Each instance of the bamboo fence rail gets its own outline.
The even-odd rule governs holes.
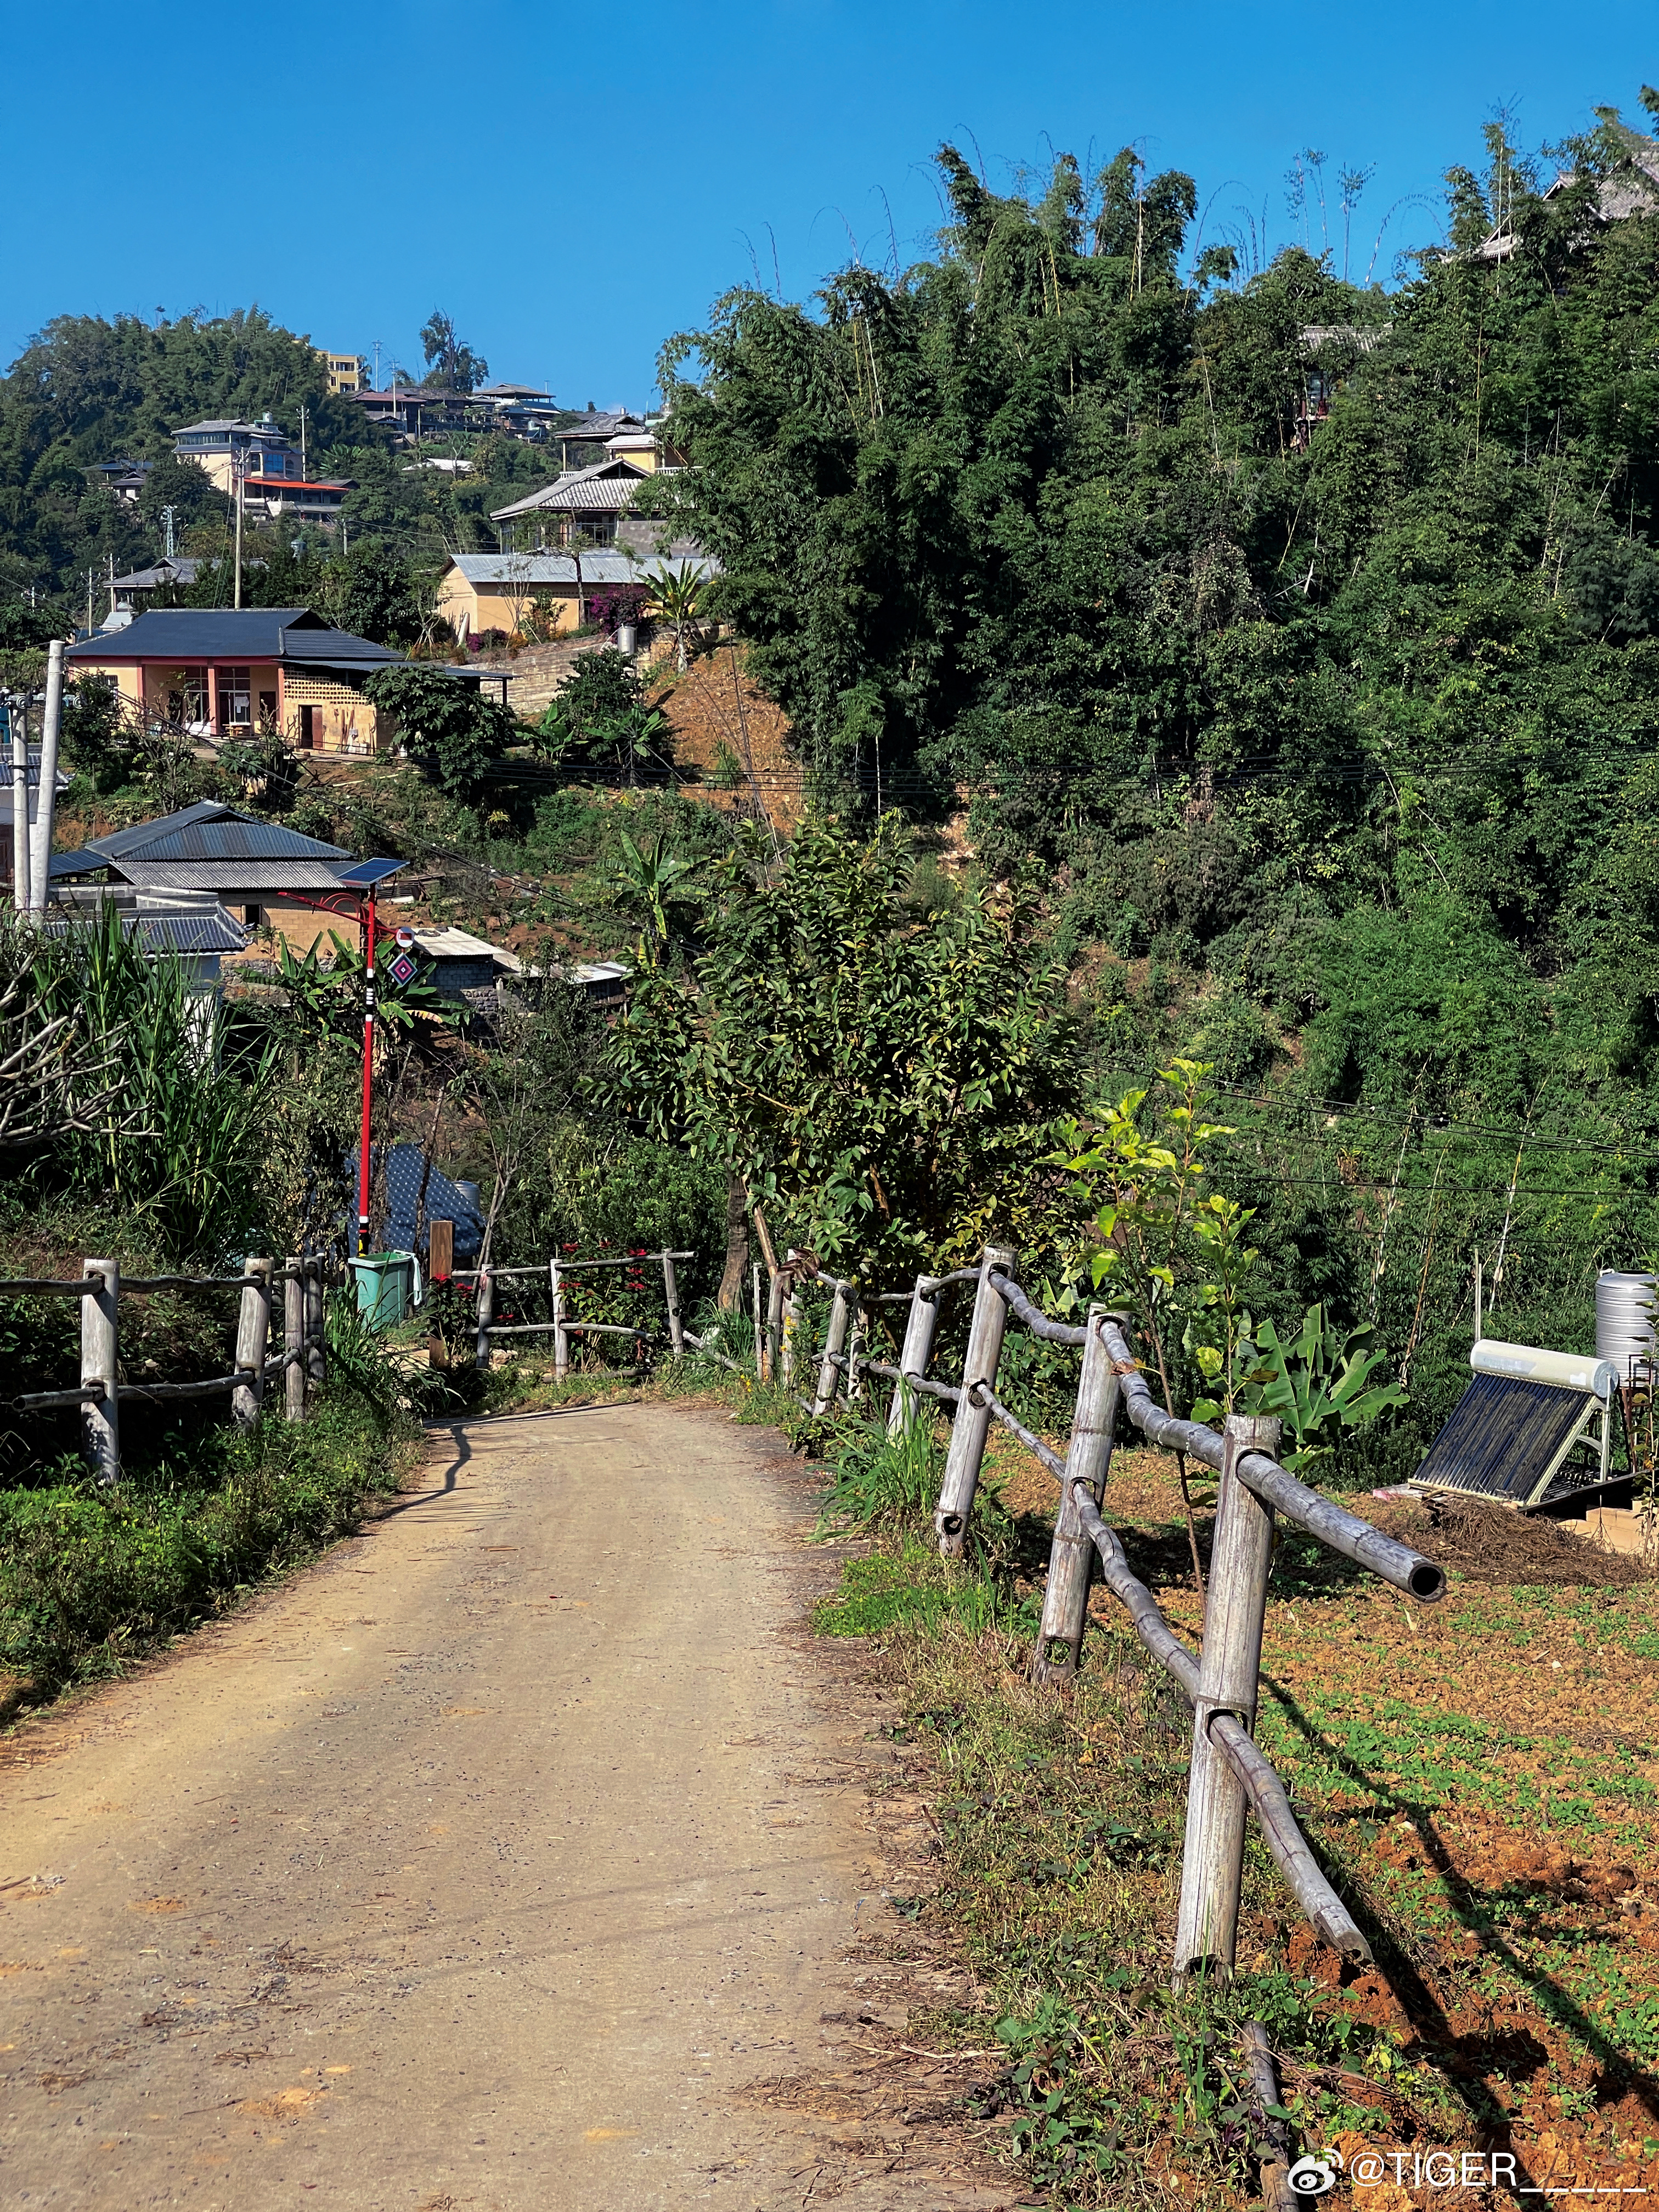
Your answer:
[[[1437,1563],[1377,1530],[1299,1480],[1274,1458],[1280,1424],[1265,1416],[1230,1415],[1223,1432],[1174,1416],[1155,1401],[1120,1314],[1093,1305],[1081,1325],[1045,1315],[1015,1279],[1013,1251],[988,1247],[978,1268],[917,1279],[912,1292],[860,1300],[858,1285],[817,1269],[797,1269],[833,1294],[809,1410],[820,1419],[832,1412],[840,1378],[851,1392],[862,1376],[894,1382],[890,1428],[901,1428],[924,1395],[951,1405],[954,1417],[934,1526],[942,1555],[962,1555],[992,1419],[1004,1425],[1058,1481],[1061,1492],[1032,1672],[1038,1682],[1064,1683],[1077,1673],[1092,1572],[1121,1605],[1148,1656],[1174,1679],[1194,1709],[1194,1737],[1175,1961],[1177,1973],[1233,1969],[1246,1815],[1253,1813],[1273,1862],[1321,1940],[1344,1957],[1369,1960],[1369,1943],[1298,1826],[1285,1785],[1254,1741],[1262,1632],[1275,1521],[1285,1520],[1423,1604],[1443,1595],[1446,1577]],[[1194,1653],[1169,1622],[1101,1514],[1118,1413],[1151,1442],[1217,1469],[1220,1484],[1202,1641]],[[1083,1352],[1068,1449],[1063,1455],[1017,1417],[994,1387],[1008,1321],[1044,1342]],[[966,1279],[976,1285],[961,1384],[953,1387],[926,1375],[940,1289]],[[862,1306],[901,1302],[910,1306],[899,1364],[861,1357],[855,1334]]]
[[[267,1381],[283,1376],[285,1417],[301,1421],[326,1376],[323,1300],[326,1261],[315,1254],[290,1257],[280,1270],[268,1258],[249,1257],[240,1276],[123,1276],[118,1261],[102,1257],[83,1261],[81,1279],[0,1278],[0,1297],[74,1297],[82,1303],[81,1381],[76,1387],[17,1395],[0,1406],[22,1414],[80,1408],[83,1449],[102,1486],[120,1480],[120,1406],[134,1401],[157,1404],[229,1396],[236,1425],[248,1427],[260,1415]],[[202,1379],[142,1383],[120,1378],[120,1301],[125,1296],[233,1290],[240,1293],[234,1366],[229,1372]],[[284,1285],[282,1354],[270,1358],[273,1285]]]

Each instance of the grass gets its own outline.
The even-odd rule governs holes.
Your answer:
[[[177,1461],[161,1455],[106,1492],[78,1472],[67,1480],[0,1493],[0,1664],[16,1678],[10,1705],[33,1705],[71,1683],[105,1675],[238,1602],[250,1589],[304,1559],[355,1525],[368,1498],[392,1486],[406,1446],[406,1431],[386,1426],[360,1397],[332,1389],[302,1425],[268,1417],[246,1434],[228,1430],[195,1436]]]
[[[1028,1682],[1036,1602],[994,1505],[976,1570],[949,1569],[935,1557],[921,1517],[879,1509],[869,1438],[852,1434],[825,1501],[861,1501],[870,1546],[816,1613],[820,1633],[868,1637],[905,1716],[893,1735],[939,1822],[945,1851],[933,1893],[906,1905],[947,1947],[964,1946],[986,2001],[975,2011],[912,2017],[908,2039],[925,2047],[998,2045],[1006,2058],[963,2106],[1049,2203],[1234,2206],[1255,2195],[1259,2132],[1239,2051],[1243,2021],[1263,2020],[1282,2060],[1283,2097],[1301,2147],[1512,2148],[1528,2186],[1659,2186],[1659,1898],[1650,1898],[1659,1802],[1650,1620],[1654,1586],[1510,1588],[1455,1580],[1443,1607],[1419,1613],[1380,1586],[1282,1545],[1269,1611],[1260,1737],[1292,1790],[1306,1833],[1373,1942],[1375,1970],[1341,1966],[1303,1923],[1253,1828],[1247,1840],[1238,1972],[1230,1985],[1170,1986],[1191,1722],[1186,1704],[1097,1591],[1079,1681],[1064,1694]],[[1200,1623],[1172,1468],[1140,1452],[1120,1454],[1106,1508],[1170,1617],[1195,1644]],[[997,1462],[1005,1498],[1041,1495],[1007,1453]]]

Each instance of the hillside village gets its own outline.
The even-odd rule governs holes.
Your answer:
[[[297,2173],[343,2205],[647,2202],[753,2186],[756,2204],[1236,2208],[1328,2193],[1403,2208],[1513,2195],[1659,2192],[1659,91],[1538,155],[1496,122],[1384,278],[1349,248],[1366,173],[1297,155],[1287,245],[1245,220],[1209,231],[1198,177],[1060,152],[1000,191],[952,144],[934,158],[942,223],[913,264],[854,256],[804,302],[757,277],[664,346],[650,405],[602,407],[501,377],[440,307],[410,374],[382,347],[334,351],[262,311],[58,314],[0,379],[0,1811],[21,1840],[0,1881],[20,2172],[97,2209],[161,2199],[186,2155],[249,2212]],[[442,2037],[479,2076],[410,2100]]]

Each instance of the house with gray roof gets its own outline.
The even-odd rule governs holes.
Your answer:
[[[49,870],[52,899],[59,904],[106,887],[149,901],[210,901],[246,927],[273,928],[297,949],[307,949],[331,927],[346,933],[354,924],[357,894],[341,884],[340,872],[353,861],[347,849],[218,801],[204,800],[169,815],[92,839],[82,849],[54,856]]]
[[[539,607],[547,610],[544,632],[574,630],[584,621],[589,595],[621,586],[652,586],[673,562],[672,556],[573,547],[569,552],[465,554],[452,556],[440,586],[436,606],[461,639],[497,629],[510,635],[524,629],[526,617]],[[694,547],[688,553],[696,574],[705,576],[716,573],[719,564]]]
[[[120,629],[95,635],[70,647],[64,658],[70,679],[95,676],[112,682],[127,712],[148,724],[166,724],[212,743],[258,732],[280,736],[300,750],[367,757],[392,750],[398,739],[395,724],[364,695],[363,682],[378,670],[403,664],[401,652],[336,629],[309,609],[149,609]],[[459,666],[447,672],[461,683],[501,680]]]

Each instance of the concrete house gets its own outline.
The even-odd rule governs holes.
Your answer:
[[[361,689],[365,678],[380,668],[402,663],[401,653],[332,628],[308,609],[153,609],[138,615],[123,629],[78,641],[64,656],[69,676],[97,675],[111,678],[131,711],[212,740],[255,730],[281,734],[299,749],[344,755],[368,755],[390,749],[396,735]]]
[[[581,608],[592,593],[625,585],[650,586],[665,568],[663,556],[642,559],[629,550],[574,550],[570,551],[453,556],[441,583],[436,606],[460,639],[495,629],[513,635],[540,599],[550,605],[556,631],[567,634],[580,626],[577,569],[580,562]],[[717,564],[692,547],[686,553],[703,575],[714,574]],[[667,565],[675,566],[678,557],[672,549]]]

